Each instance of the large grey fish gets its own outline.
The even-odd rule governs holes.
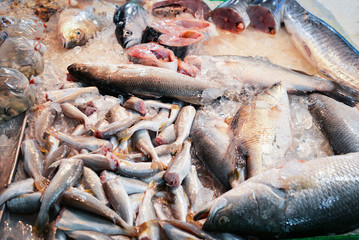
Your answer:
[[[230,143],[229,150],[235,154],[239,151],[242,156],[246,159],[248,171],[248,178],[261,173],[267,168],[272,167],[284,160],[284,156],[292,143],[291,122],[288,96],[285,88],[279,83],[253,97],[242,105],[235,115],[232,121],[231,127],[234,131],[234,137]]]
[[[62,195],[65,190],[76,183],[77,180],[79,179],[83,172],[83,167],[84,165],[82,160],[76,159],[66,159],[66,161],[61,161],[59,168],[56,174],[43,194],[42,201],[39,213],[37,219],[35,227],[39,230],[44,230],[45,227],[50,224],[49,221],[49,211],[51,207]]]
[[[287,0],[286,4],[284,7],[283,17],[286,28],[289,33],[292,42],[299,51],[312,65],[317,67],[320,72],[329,77],[335,81],[358,91],[359,89],[359,52],[333,28],[317,17],[307,11],[297,2],[293,0]]]
[[[0,206],[8,200],[15,197],[28,193],[30,193],[34,191],[34,180],[33,178],[29,178],[27,179],[12,183],[6,188],[1,192],[0,197]]]
[[[359,152],[359,129],[358,125],[359,119],[359,110],[355,107],[350,107],[342,103],[335,101],[335,100],[319,94],[312,94],[309,98],[311,102],[309,106],[309,110],[313,117],[315,118],[316,122],[322,131],[329,141],[334,151],[339,154],[343,154],[353,152]]]
[[[283,12],[283,8],[285,0],[269,0],[271,1],[263,0],[255,0],[251,1],[247,9],[247,12],[249,16],[251,24],[255,29],[268,33],[273,34],[277,33],[281,25],[282,16]]]
[[[49,183],[49,180],[45,178],[42,174],[43,168],[43,162],[44,160],[39,146],[36,140],[32,139],[28,139],[23,142],[21,146],[22,147],[22,151],[24,155],[24,168],[27,173],[32,177],[33,177],[35,181],[35,185],[38,190],[42,192],[46,189]]]
[[[125,235],[128,233],[126,230],[115,224],[109,220],[94,214],[83,211],[70,208],[63,208],[59,215],[59,216],[56,220],[55,226],[59,229],[66,231],[76,231],[78,230],[99,232],[110,235],[114,235],[118,234]]]
[[[11,213],[22,214],[30,214],[38,212],[41,204],[40,199],[42,195],[41,192],[34,192],[36,193],[31,193],[22,195],[15,198],[13,198],[6,203],[7,208]]]
[[[203,93],[209,92],[214,93],[205,95],[211,95],[208,100],[212,100],[223,95],[225,88],[218,83],[192,78],[172,71],[167,69],[133,64],[134,65],[115,65],[93,64],[86,64],[74,63],[67,67],[69,73],[83,82],[90,85],[94,85],[104,92],[117,95],[121,92],[127,94],[131,94],[144,96],[169,97],[178,99],[186,102],[198,104],[202,102],[201,100],[207,100]]]
[[[118,42],[123,48],[127,48],[141,43],[142,39],[143,32],[146,28],[148,24],[147,15],[146,10],[134,1],[131,1],[118,8],[114,14],[113,22],[116,26],[115,34]]]
[[[76,46],[81,46],[87,44],[88,40],[94,37],[97,31],[101,30],[104,26],[104,21],[98,16],[93,13],[93,12],[81,9],[70,8],[62,11],[59,16],[58,24],[58,28],[59,36],[62,41],[62,46],[65,48],[73,48]]]
[[[234,81],[238,81],[244,84],[256,85],[259,87],[269,87],[280,81],[288,92],[320,92],[347,103],[351,103],[357,99],[357,95],[353,93],[348,89],[329,80],[300,73],[272,63],[268,59],[260,57],[247,57],[231,55],[218,55],[216,56],[191,56],[193,63],[203,67],[207,66],[207,74],[218,74],[218,72],[230,72],[235,73]],[[208,66],[212,66],[209,69]]]
[[[293,161],[285,163],[281,168],[270,169],[262,175],[258,175],[242,183],[237,187],[227,192],[215,200],[209,209],[200,212],[194,217],[197,219],[209,212],[209,216],[203,226],[203,230],[227,232],[260,236],[267,238],[275,237],[312,236],[346,232],[358,226],[359,222],[359,206],[356,201],[359,196],[358,186],[359,182],[359,153],[350,153],[350,154],[319,158],[311,161]]]
[[[228,0],[217,6],[212,12],[211,15],[212,20],[217,27],[227,30],[231,32],[238,33],[242,32],[249,24],[250,20],[246,10],[248,6],[248,0]]]

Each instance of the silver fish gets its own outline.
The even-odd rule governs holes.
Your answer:
[[[145,193],[137,193],[129,195],[131,206],[131,208],[134,213],[134,215],[137,215],[138,209],[140,204],[141,204],[144,194]]]
[[[174,123],[177,118],[178,115],[180,111],[184,104],[182,101],[173,101],[172,105],[173,104],[178,106],[178,109],[175,108],[171,109],[170,115],[169,118],[163,127],[165,128]]]
[[[359,129],[357,126],[359,119],[359,110],[355,107],[350,107],[342,103],[335,101],[335,100],[319,94],[312,94],[309,98],[311,102],[309,110],[321,130],[327,138],[335,152],[339,154],[343,154],[353,152],[359,152]]]
[[[90,128],[93,130],[95,130],[95,128],[93,124],[86,115],[82,112],[76,107],[73,104],[69,103],[63,103],[59,106],[61,106],[62,111],[66,117],[77,120],[81,121],[85,126],[86,128]]]
[[[357,187],[359,174],[358,170],[359,166],[358,153],[350,153],[350,154],[319,158],[311,161],[295,161],[287,162],[283,167],[269,170],[242,183],[237,187],[227,192],[215,200],[209,210],[200,211],[195,217],[196,220],[205,213],[210,213],[203,226],[203,230],[229,232],[240,234],[248,234],[267,238],[276,237],[284,237],[325,235],[331,233],[341,233],[357,227],[359,208],[354,200],[359,196],[359,192]]]
[[[41,204],[40,199],[42,195],[41,192],[34,192],[36,193],[32,193],[21,195],[15,198],[13,198],[6,203],[7,208],[11,213],[22,214],[30,214],[38,212]]]
[[[168,167],[164,176],[164,178],[166,181],[168,186],[172,187],[176,187],[180,186],[183,180],[188,174],[190,170],[191,166],[191,152],[190,154],[191,146],[191,141],[190,143],[187,139],[183,144],[184,145],[182,151],[175,156]]]
[[[134,110],[144,115],[146,114],[146,107],[144,101],[140,98],[133,96],[127,100],[126,101],[123,105],[123,107]]]
[[[250,21],[251,25],[256,29],[263,32],[268,33],[273,35],[277,33],[281,26],[281,22],[283,13],[283,8],[285,0],[272,0],[268,1],[264,0],[255,0],[250,2],[247,11]]]
[[[182,186],[181,185],[177,187],[175,187],[170,189],[170,191],[173,196],[173,204],[171,204],[171,207],[173,210],[175,218],[181,221],[186,222],[187,218],[188,210],[188,199],[184,191]]]
[[[250,20],[246,10],[248,6],[248,0],[227,0],[221,4],[216,7],[211,13],[211,17],[216,26],[223,29],[227,30],[231,32],[238,33],[242,32],[250,24]]]
[[[233,118],[231,127],[234,131],[234,137],[229,146],[230,155],[239,152],[246,159],[248,171],[248,178],[261,173],[264,170],[284,161],[284,156],[292,143],[291,122],[288,96],[285,88],[279,83],[260,93],[242,105]]]
[[[225,88],[218,83],[192,78],[179,73],[176,73],[171,70],[147,66],[138,65],[134,64],[130,65],[115,65],[93,64],[85,64],[73,63],[68,68],[68,72],[82,82],[99,87],[103,91],[109,93],[115,93],[117,96],[119,92],[123,92],[127,94],[131,94],[145,96],[169,97],[178,99],[186,102],[198,104],[203,103],[203,100],[213,100],[225,94]],[[205,90],[208,91],[214,92],[212,99],[203,99],[202,95]]]
[[[118,166],[118,162],[116,158],[112,157],[112,154],[108,154],[105,156],[101,154],[78,154],[70,158],[73,159],[79,159],[83,161],[85,166],[90,168],[95,171],[112,170],[116,170]]]
[[[59,216],[56,220],[55,226],[59,229],[66,231],[75,231],[79,230],[88,231],[93,231],[98,232],[109,235],[115,235],[119,234],[124,235],[128,235],[128,231],[115,224],[109,220],[94,214],[83,211],[70,208],[63,208],[59,215]]]
[[[58,90],[51,90],[46,92],[46,99],[57,103],[71,102],[73,101],[78,97],[84,94],[99,94],[97,87],[82,87],[80,88],[70,88]]]
[[[42,201],[39,213],[37,219],[35,227],[40,231],[44,230],[49,223],[49,211],[51,207],[62,195],[65,190],[76,183],[77,180],[79,179],[83,172],[83,161],[75,159],[69,159],[65,161],[61,161],[59,168],[56,174],[43,194]]]
[[[43,161],[44,161],[39,145],[38,145],[36,140],[30,139],[28,139],[23,142],[21,146],[24,154],[24,168],[27,173],[32,177],[35,179],[35,185],[38,190],[42,192],[46,189],[49,183],[49,180],[45,178],[42,174],[43,166]]]
[[[98,215],[102,216],[112,221],[133,234],[136,234],[137,230],[122,219],[120,215],[119,215],[114,211],[110,208],[105,205],[99,200],[92,195],[83,191],[79,190],[75,188],[70,188],[63,193],[62,202],[68,206],[77,208],[82,210],[91,212]]]
[[[284,7],[283,18],[285,25],[293,44],[310,63],[318,68],[318,70],[335,81],[351,88],[357,91],[359,90],[359,52],[333,28],[317,17],[305,10],[297,1],[291,0],[287,0],[286,4]]]
[[[117,179],[110,180],[103,183],[103,186],[107,196],[112,206],[120,215],[127,224],[132,225],[133,225],[134,221],[134,213],[132,210],[130,200],[125,188],[122,184],[120,178],[115,178]]]
[[[33,178],[29,178],[24,180],[23,180],[12,183],[3,190],[0,195],[0,206],[10,199],[14,198],[15,197],[20,196],[24,194],[33,192],[34,190],[34,180]]]
[[[90,189],[91,191],[102,203],[106,205],[108,202],[105,195],[104,190],[103,191],[101,180],[97,174],[91,169],[87,167],[84,167],[84,169],[82,181],[86,189]]]
[[[37,119],[35,125],[34,134],[35,132],[35,139],[40,142],[44,141],[43,139],[43,135],[48,128],[53,125],[56,115],[56,111],[53,109],[49,107],[46,107],[46,108],[42,110],[40,115]]]
[[[104,26],[103,20],[92,12],[86,10],[71,8],[62,11],[59,16],[58,24],[58,28],[59,36],[62,41],[62,46],[65,48],[73,48],[76,46],[81,46],[87,44],[88,40],[94,37],[96,32],[101,30]]]
[[[161,171],[160,169],[156,168],[151,168],[152,164],[153,163],[147,162],[140,162],[136,163],[129,161],[125,160],[121,160],[120,159],[119,164],[117,171],[120,174],[129,177],[135,177],[141,179],[153,176],[157,173]]]
[[[157,145],[169,144],[174,142],[176,139],[176,134],[174,126],[174,124],[169,125],[169,126],[162,130],[160,134],[156,136],[155,140],[154,140]]]

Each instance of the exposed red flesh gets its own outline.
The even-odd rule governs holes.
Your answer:
[[[247,10],[247,12],[249,16],[251,24],[254,28],[260,31],[271,34],[275,34],[276,32],[276,26],[273,14],[266,8],[261,6],[249,6]]]
[[[227,30],[234,33],[238,33],[242,32],[245,28],[245,24],[243,23],[243,19],[237,12],[230,8],[219,8],[214,10],[213,11],[211,17],[216,26],[222,29]]]

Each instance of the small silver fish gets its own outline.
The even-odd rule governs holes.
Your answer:
[[[33,192],[34,190],[34,180],[33,178],[30,178],[23,180],[12,183],[3,190],[0,195],[0,206],[6,202],[8,200],[13,198],[24,194]]]

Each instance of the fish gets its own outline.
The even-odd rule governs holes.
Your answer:
[[[86,115],[82,112],[76,107],[73,104],[69,103],[63,103],[60,105],[63,113],[66,117],[80,121],[84,124],[86,128],[89,128],[95,131],[95,127],[91,121],[89,119],[87,115]]]
[[[286,90],[280,82],[258,94],[243,104],[236,113],[232,120],[231,127],[234,132],[234,136],[229,146],[229,153],[234,154],[239,153],[245,159],[249,178],[262,173],[266,169],[283,162],[285,154],[290,147],[292,143],[291,121],[288,95]]]
[[[191,152],[190,154],[191,146],[191,142],[187,140],[182,144],[184,145],[182,150],[176,155],[170,163],[168,167],[164,176],[164,178],[168,186],[172,187],[176,187],[180,186],[183,180],[188,174],[190,170],[191,166]]]
[[[174,124],[172,124],[162,130],[160,134],[156,136],[155,140],[154,140],[157,145],[169,144],[174,142],[176,139],[176,134],[174,126]]]
[[[226,155],[229,145],[231,138],[230,134],[224,133],[220,131],[216,128],[216,122],[219,120],[214,120],[210,117],[203,111],[199,111],[196,116],[193,126],[193,129],[191,134],[196,155],[200,161],[204,164],[214,178],[223,186],[228,189],[231,189],[229,182],[229,177],[236,169],[236,157],[228,158],[227,159]]]
[[[359,130],[357,127],[357,121],[359,121],[359,110],[355,107],[350,107],[342,103],[330,98],[323,95],[317,94],[311,94],[309,97],[310,104],[308,109],[315,120],[320,129],[329,141],[332,148],[338,154],[344,154],[352,152],[359,152]]]
[[[165,232],[168,239],[191,239],[198,240],[200,239],[189,233],[177,228],[174,226],[166,222],[163,222],[159,221],[159,223],[161,227]]]
[[[29,179],[22,180],[9,184],[0,194],[0,206],[1,206],[7,201],[15,197],[17,197],[27,193],[31,193],[34,192],[34,179],[32,178],[27,178]]]
[[[101,180],[102,183],[118,178],[125,189],[128,195],[136,194],[137,193],[144,193],[148,185],[146,182],[136,179],[132,178],[124,177],[116,174],[112,172],[107,171],[103,171],[100,176]]]
[[[13,198],[6,202],[6,206],[8,210],[12,213],[19,214],[32,214],[38,212],[41,204],[40,199],[43,193],[39,192],[34,192],[36,193],[30,193],[21,195],[15,198]]]
[[[81,210],[88,211],[106,218],[117,224],[122,227],[126,231],[127,231],[129,235],[137,235],[137,229],[132,226],[125,221],[122,217],[113,210],[104,204],[102,202],[92,195],[83,191],[71,187],[63,193],[63,197],[61,201],[67,206],[73,207]]]
[[[58,103],[71,102],[73,101],[80,96],[84,94],[95,94],[93,95],[99,94],[97,87],[91,87],[72,88],[68,88],[57,90],[52,90],[46,91],[46,100]]]
[[[103,186],[107,196],[112,206],[128,225],[133,225],[134,223],[134,213],[132,210],[130,200],[126,190],[121,181],[119,177],[114,179],[110,180],[103,183]]]
[[[94,38],[95,34],[102,29],[105,25],[104,21],[98,16],[94,14],[94,12],[86,10],[73,8],[69,8],[62,11],[59,16],[58,25],[58,30],[59,38],[61,39],[63,48],[71,49],[77,46],[82,46],[86,44],[90,38]]]
[[[209,18],[211,10],[205,1],[199,0],[159,0],[155,1],[148,1],[147,6],[151,15],[157,18],[177,18],[181,16],[179,15],[185,14],[189,14],[193,16],[193,17],[202,18],[206,20]]]
[[[125,101],[125,104],[124,102],[123,107],[136,111],[144,115],[146,114],[146,107],[144,101],[140,98],[133,96],[132,97]]]
[[[160,45],[156,43],[151,42],[147,43],[140,44],[130,47],[127,51],[129,61],[134,63],[139,64],[164,68],[172,70],[177,72],[178,60],[174,54],[171,50]]]
[[[43,167],[43,161],[44,161],[39,145],[38,145],[36,140],[30,139],[28,139],[23,142],[21,146],[23,154],[24,154],[24,168],[27,173],[32,177],[33,177],[35,181],[35,185],[38,190],[42,192],[48,187],[50,181],[42,175]]]
[[[118,162],[117,159],[113,158],[111,154],[105,156],[101,154],[93,154],[89,153],[87,154],[78,154],[70,158],[71,159],[78,159],[83,161],[85,166],[95,171],[112,170],[112,171],[116,170],[118,166]]]
[[[283,13],[283,8],[285,0],[273,0],[269,1],[261,0],[255,0],[250,2],[247,8],[247,12],[250,20],[250,24],[257,30],[273,35],[276,34],[281,26],[282,15]]]
[[[35,94],[33,90],[30,86],[28,79],[22,73],[15,69],[3,67],[0,67],[0,124],[5,122],[19,115],[24,112],[31,107],[35,100]]]
[[[295,160],[285,163],[282,167],[270,169],[262,174],[249,179],[217,198],[208,209],[204,209],[196,214],[194,218],[196,220],[208,214],[208,217],[203,226],[203,230],[212,231],[229,232],[239,234],[246,234],[268,238],[278,237],[282,238],[312,236],[346,232],[357,227],[359,221],[358,214],[359,208],[353,200],[359,195],[358,186],[358,153],[348,153],[350,154],[318,158],[310,161]]]
[[[176,119],[180,111],[180,110],[183,106],[184,105],[182,101],[173,101],[172,105],[177,105],[178,107],[177,109],[176,107],[171,109],[170,115],[167,121],[163,127],[163,128],[167,127],[175,122]]]
[[[181,108],[180,104],[177,104],[175,101],[173,104],[167,103],[162,102],[154,100],[150,100],[146,99],[148,100],[144,100],[144,105],[145,103],[146,108],[153,108],[157,109],[162,108],[173,110],[180,110]]]
[[[171,207],[174,213],[175,218],[181,221],[186,222],[187,218],[188,210],[188,199],[185,192],[184,191],[183,187],[180,185],[179,186],[170,188],[170,192],[173,196],[173,202],[171,205]]]
[[[133,138],[136,148],[138,149],[146,155],[149,155],[151,158],[151,168],[157,168],[161,170],[163,170],[167,168],[166,164],[161,161],[155,150],[148,132],[146,129],[142,129],[135,132]]]
[[[129,195],[131,206],[131,208],[135,215],[138,211],[139,205],[141,204],[144,194],[145,193],[137,193]]]
[[[202,99],[203,92],[213,92],[218,94],[215,98],[225,94],[224,87],[217,83],[193,78],[165,69],[147,66],[135,65],[115,65],[93,64],[83,64],[75,63],[68,66],[68,72],[79,79],[80,81],[91,85],[95,85],[110,94],[112,93],[118,95],[120,91],[129,94],[144,96],[169,97],[178,99],[187,102],[197,104],[203,103],[204,100],[214,100],[212,99]]]
[[[90,189],[94,196],[99,199],[102,203],[106,205],[108,204],[108,200],[106,198],[105,193],[103,189],[100,177],[90,168],[86,167],[84,167],[83,177],[82,180],[83,184],[86,189]]]
[[[129,177],[135,177],[142,180],[142,179],[150,177],[161,171],[160,169],[156,168],[152,168],[152,163],[150,162],[137,162],[137,163],[125,160],[121,160],[120,159],[119,164],[117,171],[120,174]]]
[[[354,105],[353,103],[357,101],[357,95],[350,90],[330,80],[313,76],[310,76],[272,63],[267,58],[246,56],[224,55],[217,55],[215,56],[191,56],[191,60],[196,66],[201,68],[201,65],[211,64],[214,60],[215,65],[207,74],[219,72],[225,72],[224,69],[228,69],[228,71],[233,71],[234,75],[239,77],[234,77],[234,81],[238,81],[244,84],[248,84],[255,85],[259,87],[270,87],[278,82],[282,83],[289,93],[298,93],[319,92],[329,96],[352,106]]]
[[[306,59],[323,74],[334,81],[357,91],[359,90],[359,62],[359,52],[333,28],[323,21],[306,10],[296,1],[288,0],[284,6],[283,15],[283,19],[291,40],[293,44],[302,55]]]
[[[113,240],[113,238],[109,236],[109,235],[94,231],[86,231],[79,230],[75,231],[72,231],[67,233],[68,236],[74,239],[83,240]]]
[[[250,19],[246,11],[248,6],[248,0],[227,0],[216,7],[211,13],[211,18],[215,25],[220,28],[234,33],[239,33],[246,29],[250,23]]]
[[[49,185],[44,192],[41,201],[41,205],[39,213],[36,220],[35,227],[40,232],[46,229],[50,223],[49,220],[49,211],[52,205],[54,205],[57,201],[63,194],[66,189],[75,184],[83,173],[83,167],[84,165],[82,160],[74,159],[69,159],[65,161],[61,161],[59,168],[56,174],[51,181]]]
[[[116,9],[115,14],[114,12],[113,22],[116,26],[115,33],[116,38],[119,44],[125,49],[141,43],[142,39],[143,32],[148,25],[147,14],[146,10],[134,1],[130,1]]]
[[[56,113],[58,113],[53,109],[49,107],[45,107],[41,112],[39,117],[37,119],[35,125],[35,130],[34,128],[35,135],[35,139],[40,142],[44,141],[43,139],[43,135],[48,128],[54,123],[56,117]]]
[[[66,231],[75,231],[79,230],[86,231],[93,231],[98,232],[109,235],[114,235],[118,234],[123,235],[127,235],[128,231],[115,224],[109,220],[95,214],[71,208],[63,208],[60,213],[56,221],[55,225],[58,229]]]

